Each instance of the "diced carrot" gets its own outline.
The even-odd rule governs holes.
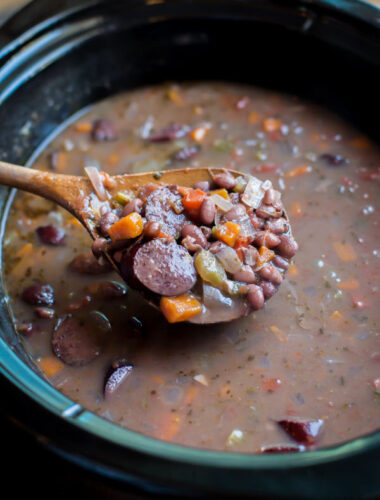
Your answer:
[[[209,128],[204,126],[199,126],[191,131],[189,134],[189,135],[195,142],[200,143],[205,139],[205,137],[209,130]]]
[[[205,192],[200,189],[192,189],[185,194],[182,200],[183,205],[186,210],[199,210],[205,197],[207,196]]]
[[[350,141],[350,146],[360,149],[368,149],[370,146],[370,141],[364,136],[360,136]]]
[[[222,197],[227,200],[229,200],[229,195],[227,190],[223,188],[224,189],[219,189],[211,191],[209,194],[210,196],[214,195],[218,195]]]
[[[180,415],[172,414],[171,413],[170,417],[165,423],[162,427],[160,431],[160,439],[167,441],[169,441],[174,438],[174,437],[178,432],[180,428],[181,420],[181,419]]]
[[[15,257],[20,258],[21,258],[27,255],[31,255],[31,254],[33,251],[33,244],[29,242],[24,245],[16,252]]]
[[[106,189],[112,189],[116,186],[116,182],[107,172],[101,171],[99,173],[102,179],[103,184]]]
[[[289,276],[297,276],[298,274],[298,270],[293,262],[289,266],[288,270]]]
[[[261,117],[260,113],[259,113],[255,111],[251,111],[248,116],[248,122],[251,124],[258,124],[260,121]]]
[[[244,236],[238,236],[235,243],[234,248],[240,260],[243,261],[244,259],[244,253],[243,249],[248,247],[249,242],[249,238]]]
[[[265,132],[273,132],[277,131],[281,129],[282,123],[279,119],[273,118],[266,118],[268,119],[264,119],[262,123],[262,127]]]
[[[75,227],[82,227],[82,225],[80,221],[76,218],[74,217],[72,217],[68,219],[67,224],[68,224]]]
[[[168,234],[161,230],[157,236],[158,238],[167,239],[170,241],[175,241],[175,240],[172,235]]]
[[[168,88],[167,94],[168,98],[178,106],[183,106],[185,105],[185,101],[183,97],[180,93],[176,88],[170,88],[169,90]]]
[[[276,378],[270,378],[268,379],[264,379],[262,382],[262,383],[261,387],[264,392],[273,392],[280,387],[282,383],[280,379]]]
[[[67,165],[68,156],[65,152],[59,151],[56,156],[55,163],[55,170],[59,172],[63,171],[66,169]]]
[[[186,321],[193,316],[199,314],[202,310],[202,304],[191,294],[186,293],[181,295],[173,297],[161,297],[160,304],[160,308],[169,323],[174,323],[179,322]]]
[[[75,130],[78,132],[83,132],[81,133],[90,132],[92,129],[92,123],[88,122],[80,122],[75,125]]]
[[[236,241],[242,227],[238,224],[227,220],[227,222],[218,226],[215,233],[217,239],[221,240],[228,245],[232,247],[235,245]]]
[[[343,316],[340,311],[336,310],[330,315],[331,320],[332,319],[337,320],[342,320],[343,318]]]
[[[140,214],[133,212],[122,218],[111,226],[108,231],[110,237],[112,241],[135,238],[139,236],[143,231],[143,220]]]
[[[296,177],[309,173],[312,171],[312,167],[307,165],[304,165],[293,169],[289,171],[285,174],[285,177],[289,178]]]
[[[161,376],[157,375],[153,375],[153,377],[152,377],[155,382],[160,385],[164,383],[164,380]]]
[[[41,358],[39,361],[39,365],[41,369],[45,374],[48,378],[53,376],[61,370],[63,369],[64,365],[61,361],[54,356],[48,356]]]
[[[288,342],[288,337],[281,329],[274,325],[273,325],[269,327],[272,332],[280,342]]]
[[[297,201],[293,203],[292,208],[292,214],[295,216],[301,216],[303,215],[303,211],[300,202]]]
[[[350,262],[356,260],[357,256],[356,253],[350,243],[343,243],[338,241],[334,241],[333,244],[334,249],[337,255],[342,261],[346,262]]]
[[[338,288],[342,289],[343,290],[355,290],[359,288],[359,281],[353,278],[351,278],[347,280],[338,284]]]
[[[195,386],[195,385],[190,387],[185,397],[185,404],[189,405],[190,404],[193,402],[200,390],[199,386]]]
[[[275,252],[271,250],[264,246],[261,246],[259,250],[259,257],[257,261],[257,266],[260,266],[268,262],[275,256]]]

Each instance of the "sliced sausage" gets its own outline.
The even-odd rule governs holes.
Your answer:
[[[121,359],[113,362],[106,374],[104,389],[104,393],[105,397],[112,395],[120,386],[124,381],[131,373],[133,369],[133,365],[125,359]]]
[[[177,237],[182,227],[186,220],[186,216],[183,212],[182,198],[178,191],[174,188],[160,187],[151,193],[146,200],[145,211],[145,217],[147,221],[154,221],[162,223],[162,231],[171,235]]]
[[[140,246],[136,252],[133,259],[133,270],[136,277],[146,288],[160,295],[167,296],[173,296],[182,294],[189,290],[194,286],[197,276],[193,261],[193,259],[185,248],[177,243],[162,239],[154,239]]]
[[[59,321],[53,333],[52,340],[52,349],[56,356],[68,365],[78,367],[89,363],[95,359],[100,353],[100,347],[99,342],[89,329],[77,319],[73,317],[68,316]]]

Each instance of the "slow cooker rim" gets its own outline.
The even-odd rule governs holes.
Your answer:
[[[225,467],[245,469],[265,468],[286,469],[316,465],[358,454],[380,445],[380,430],[371,433],[338,445],[300,453],[267,455],[263,454],[247,454],[219,452],[186,447],[162,441],[125,429],[110,422],[75,404],[33,371],[15,354],[4,340],[0,338],[0,372],[21,391],[46,409],[85,431],[107,440],[145,454],[181,462],[214,467]],[[368,14],[379,14],[380,10],[359,0],[336,2],[329,0],[318,0],[316,3],[329,9],[337,9],[337,4],[342,4],[344,12],[355,17],[359,17],[354,7],[359,11],[361,6],[366,9],[365,20],[373,25],[373,17]],[[20,49],[32,39],[21,34],[0,50],[0,58]],[[32,38],[47,28],[52,28],[56,22],[67,16],[57,16],[36,26],[35,30],[29,34]],[[4,233],[7,209],[2,220],[0,239]],[[20,12],[26,14],[34,3],[33,1]],[[92,6],[102,2],[94,0],[87,5]],[[12,196],[6,201],[9,208]],[[68,14],[77,12],[77,9],[73,9]],[[9,20],[4,29],[13,21]]]

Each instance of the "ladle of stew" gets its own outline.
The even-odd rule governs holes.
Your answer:
[[[213,323],[230,321],[262,308],[267,300],[276,293],[297,250],[298,246],[292,235],[290,224],[279,193],[269,181],[261,181],[255,177],[222,168],[196,168],[111,176],[93,167],[86,167],[86,176],[76,176],[51,173],[0,162],[0,184],[24,190],[51,200],[66,209],[81,222],[93,239],[92,251],[97,259],[107,259],[130,287],[139,291],[147,302],[160,310],[170,323],[185,321],[197,323]]]

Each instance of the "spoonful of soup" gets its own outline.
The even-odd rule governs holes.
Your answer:
[[[261,181],[255,177],[220,168],[197,168],[148,173],[110,176],[94,167],[86,167],[86,176],[74,176],[44,172],[0,162],[0,183],[34,193],[57,203],[73,214],[85,227],[93,239],[92,252],[99,261],[107,259],[130,287],[136,289],[150,304],[160,309],[169,323],[185,321],[196,323],[213,323],[230,321],[263,307],[279,288],[298,246],[292,235],[290,225],[279,192],[274,189],[270,181]]]

